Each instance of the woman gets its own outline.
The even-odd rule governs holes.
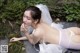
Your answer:
[[[39,4],[35,5],[35,6],[40,9],[42,13],[41,16],[41,20],[39,21],[44,22],[52,26],[53,27],[58,28],[62,28],[59,24],[53,23],[52,25],[52,18],[51,17],[47,6],[42,4]],[[13,37],[12,39],[15,39],[13,41],[26,40],[25,34],[21,32],[25,29],[22,28],[24,28],[23,23],[22,23],[20,28],[21,34],[23,37],[17,38]],[[27,25],[27,29],[25,30],[29,30],[28,31],[27,33],[31,34],[34,29],[32,28],[34,27],[32,27],[27,24],[25,25]],[[58,24],[59,27],[57,27]],[[46,14],[45,15],[45,13],[46,13]],[[55,27],[55,25],[56,25],[56,26]]]
[[[45,41],[47,43],[53,44],[57,44],[62,46],[66,48],[76,49],[80,49],[80,28],[74,27],[69,28],[65,29],[61,29],[59,30],[53,27],[52,27],[45,23],[40,21],[41,17],[41,12],[39,8],[32,6],[30,7],[28,7],[24,13],[23,20],[23,24],[22,25],[24,30],[23,31],[26,36],[26,37],[22,39],[28,39],[32,44],[36,44],[38,41],[41,42]],[[31,34],[26,33],[27,30],[24,29],[27,29],[27,24],[32,26],[34,29],[33,33]],[[14,39],[11,39],[12,42]]]

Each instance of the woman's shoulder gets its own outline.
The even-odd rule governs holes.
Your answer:
[[[41,35],[43,31],[42,30],[41,28],[36,28],[38,29],[34,29],[32,34],[34,34],[36,36]]]

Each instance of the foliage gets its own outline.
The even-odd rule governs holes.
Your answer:
[[[76,2],[70,3],[63,3],[57,4],[53,11],[53,15],[52,13],[53,17],[61,18],[59,19],[65,19],[67,21],[74,21],[79,22],[80,20],[80,1],[76,0]]]
[[[54,0],[54,2],[52,0],[49,0],[49,1],[48,0],[0,0],[0,21],[4,22],[8,20],[10,20],[10,21],[17,21],[18,20],[20,21],[22,18],[23,13],[26,8],[27,7],[32,5],[35,5],[40,3],[42,3],[42,4],[46,4],[48,7],[51,7],[49,9],[52,9],[53,12],[52,12],[54,17],[62,17],[64,19],[66,18],[67,21],[72,21],[75,20],[75,21],[79,21],[80,20],[80,18],[79,18],[80,16],[79,14],[80,14],[80,1],[79,0],[76,0],[78,2],[78,4],[77,3],[75,3],[75,1],[73,3],[66,3],[66,2],[70,2],[70,0],[69,1],[64,1],[63,3],[60,3],[60,1],[59,2]],[[52,3],[54,3],[52,4]],[[60,4],[59,3],[60,3]],[[54,5],[53,5],[54,4]]]
[[[19,41],[18,42],[10,43],[9,44],[9,53],[23,53],[25,51],[21,48],[23,48],[23,44]]]
[[[12,20],[10,21],[14,20],[18,20],[22,17],[20,16],[24,13],[21,11],[23,11],[25,7],[26,7],[24,2],[20,0],[6,0],[8,1],[4,0],[6,3],[2,3],[4,4],[3,7],[2,9],[1,7],[0,13],[1,11],[0,18],[1,21],[8,20]]]
[[[29,5],[34,5],[40,3],[45,3],[45,1],[41,0],[0,0],[0,19],[1,21],[8,20],[14,21],[15,20],[20,20],[22,17],[24,11],[26,7],[31,6]],[[35,3],[35,1],[36,1],[36,2]]]
[[[0,38],[3,38],[4,40],[5,37],[10,38],[16,36],[17,38],[20,34],[19,28],[19,24],[15,23],[5,22],[7,23],[0,23]]]
[[[80,4],[68,4],[64,5],[65,14],[66,12],[67,16],[66,17],[68,21],[77,20],[75,21],[80,21]]]

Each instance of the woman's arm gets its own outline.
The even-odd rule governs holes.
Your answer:
[[[27,40],[27,37],[25,36],[23,37],[18,38],[18,40]]]
[[[27,38],[31,44],[36,44],[40,39],[41,38],[32,34],[31,35],[27,35],[26,34]]]
[[[10,42],[13,42],[23,40],[27,40],[27,37],[25,36],[23,37],[18,38],[14,37],[10,39]]]
[[[28,40],[29,40],[30,43],[35,44],[41,39],[40,35],[41,37],[41,33],[37,30],[35,31],[33,31],[35,32],[29,35],[30,34],[26,33],[24,34],[26,35]]]

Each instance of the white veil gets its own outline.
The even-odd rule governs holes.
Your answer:
[[[62,29],[63,27],[63,25],[59,23],[57,24],[54,22],[53,22],[51,17],[47,6],[42,4],[37,4],[36,7],[38,7],[42,12],[41,20],[45,22],[53,27],[57,28],[58,29]]]
[[[52,17],[51,19],[50,14],[47,6],[42,4],[39,4],[35,6],[38,7],[42,12],[41,20],[49,24],[53,23],[52,22]]]

